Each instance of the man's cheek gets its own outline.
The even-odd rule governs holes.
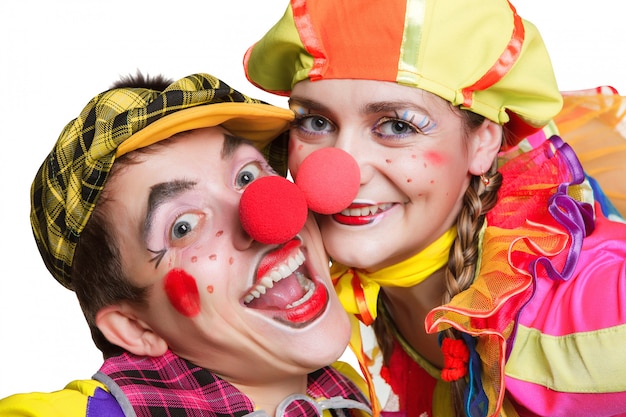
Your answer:
[[[195,278],[182,269],[176,268],[168,272],[164,280],[164,290],[171,304],[178,312],[187,317],[193,317],[200,313],[200,299],[197,284]]]

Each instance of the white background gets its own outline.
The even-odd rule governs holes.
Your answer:
[[[29,223],[29,188],[35,173],[65,124],[75,117],[90,98],[109,87],[112,81],[139,69],[150,74],[160,73],[176,79],[195,72],[209,72],[243,92],[278,105],[286,105],[285,99],[264,94],[249,84],[244,77],[241,62],[244,51],[281,16],[286,5],[285,0],[208,0],[202,1],[94,0],[56,1],[3,0],[0,4],[0,329],[0,398],[15,392],[58,390],[73,379],[87,379],[100,367],[100,353],[94,347],[74,294],[56,283],[44,267],[36,249]],[[621,9],[622,0],[517,0],[516,6],[520,15],[535,23],[542,33],[551,53],[560,88],[565,91],[610,84],[626,95],[626,27]]]

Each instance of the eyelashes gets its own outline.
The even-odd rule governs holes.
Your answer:
[[[148,248],[147,250],[151,253],[156,255],[149,260],[150,263],[155,262],[155,268],[156,270],[159,266],[165,255],[167,251],[168,250],[164,248],[160,250],[155,251]]]

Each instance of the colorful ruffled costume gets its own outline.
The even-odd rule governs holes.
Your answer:
[[[469,345],[474,343],[470,363],[467,410],[473,416],[545,415],[549,416],[596,415],[611,416],[626,412],[626,354],[621,343],[626,337],[626,260],[626,223],[608,220],[603,213],[572,149],[556,135],[531,148],[528,141],[502,155],[500,171],[504,177],[498,204],[487,216],[487,226],[484,230],[480,271],[469,289],[457,295],[449,304],[432,310],[426,318],[428,332],[438,332],[451,326],[472,337],[465,338]],[[440,371],[415,354],[410,348],[402,349],[403,339],[398,333],[389,367],[381,369],[377,349],[368,348],[366,330],[362,328],[363,346],[352,344],[356,352],[365,349],[362,361],[372,366],[367,376],[382,375],[390,387],[376,385],[379,399],[392,386],[394,393],[382,405],[403,415],[446,416],[450,412],[446,404],[449,400],[447,383],[441,380]],[[378,316],[385,320],[385,312],[379,309]]]

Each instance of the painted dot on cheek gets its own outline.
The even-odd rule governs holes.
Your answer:
[[[233,265],[234,264],[234,260],[231,256],[229,259],[229,265]]]
[[[406,181],[407,183],[411,183],[412,182],[412,178],[408,178]]]
[[[411,156],[412,159],[416,159],[417,157],[417,155],[413,154]]]
[[[192,263],[196,263],[198,259],[197,256],[193,256],[192,255],[191,260]]]
[[[384,161],[388,164],[389,164],[393,161],[391,159],[387,159]]]
[[[206,287],[208,293],[212,294],[214,290],[214,287],[212,285],[208,285],[207,288]]]
[[[436,182],[433,180],[431,180],[430,183],[433,184]]]
[[[169,300],[172,305],[178,312],[187,317],[192,317],[197,315],[200,311],[200,300],[196,280],[184,270],[176,268],[169,271],[166,276],[164,282],[164,289]]]
[[[299,151],[303,149],[303,145],[301,143],[299,146],[298,144],[297,150]]]
[[[215,254],[211,254],[210,256],[209,254],[209,259],[213,261],[215,261],[217,259],[217,255]]]
[[[223,235],[224,231],[222,230],[221,230],[216,233],[216,237],[219,237]]]

